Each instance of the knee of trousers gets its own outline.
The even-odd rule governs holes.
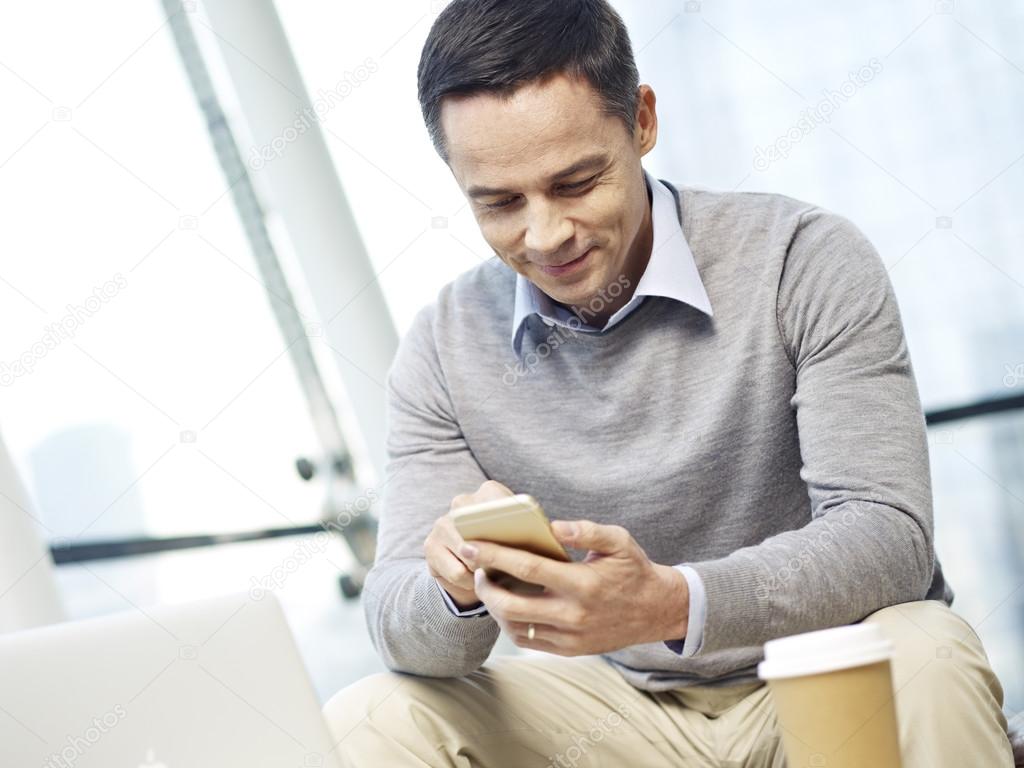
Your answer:
[[[323,716],[336,741],[355,736],[355,732],[364,726],[373,731],[396,737],[415,731],[428,723],[461,722],[493,716],[477,707],[476,686],[466,678],[432,678],[392,672],[380,672],[361,679],[334,694],[323,707]],[[409,719],[409,713],[414,710],[419,714],[414,723]]]
[[[1003,691],[991,667],[981,642],[971,625],[941,601],[928,600],[904,603],[887,607],[868,616],[863,621],[879,624],[894,647],[892,666],[893,680],[897,698],[920,697],[942,705],[947,710],[961,706],[977,706],[979,695],[992,700],[998,707],[1002,707]]]
[[[385,701],[401,703],[402,699],[410,695],[409,676],[390,672],[383,672],[370,675],[359,680],[336,692],[326,703],[323,708],[323,715],[326,723],[335,740],[342,740],[361,723],[366,721]]]

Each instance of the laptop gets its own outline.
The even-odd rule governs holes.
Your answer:
[[[245,594],[145,609],[0,635],[0,765],[22,768],[201,768],[205,766],[273,766],[277,768],[340,768],[317,698],[277,599],[268,591],[258,602]]]

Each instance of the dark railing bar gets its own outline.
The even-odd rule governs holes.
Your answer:
[[[930,426],[942,423],[947,423],[975,417],[1015,410],[1024,408],[1024,394],[1005,397],[987,399],[964,405],[931,411],[925,414],[926,423]]]
[[[168,537],[141,537],[52,545],[51,550],[54,563],[58,565],[84,561],[98,560],[158,553],[162,552],[260,540],[288,536],[311,534],[325,530],[322,525],[309,525],[255,530],[242,532]]]

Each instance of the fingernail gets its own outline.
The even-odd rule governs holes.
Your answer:
[[[567,521],[556,521],[552,524],[557,526],[562,538],[569,539],[574,539],[578,533],[578,527],[575,522]]]
[[[475,559],[478,555],[478,551],[476,547],[467,543],[463,543],[459,549],[460,555],[465,558],[471,560]]]

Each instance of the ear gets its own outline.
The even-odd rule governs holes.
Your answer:
[[[640,156],[646,155],[656,145],[658,124],[656,109],[656,96],[650,85],[640,84],[638,91],[635,136],[636,145]]]

